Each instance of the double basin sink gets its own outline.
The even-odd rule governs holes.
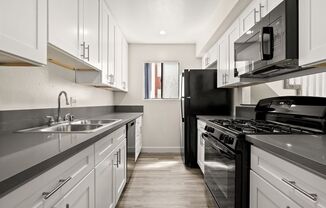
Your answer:
[[[40,127],[26,129],[18,131],[19,132],[24,133],[22,132],[41,133],[90,133],[95,132],[101,129],[114,124],[122,120],[120,119],[108,119],[106,120],[78,120],[76,121],[58,124],[52,126]]]

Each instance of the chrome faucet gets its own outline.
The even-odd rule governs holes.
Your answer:
[[[60,116],[61,112],[61,95],[64,94],[66,102],[66,105],[69,105],[67,93],[65,91],[61,91],[58,96],[58,107],[57,118],[57,122],[59,122],[63,119],[61,119],[61,114]]]

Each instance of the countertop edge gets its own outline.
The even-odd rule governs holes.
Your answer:
[[[259,148],[283,159],[304,169],[324,179],[326,179],[326,166],[315,161],[289,151],[283,149],[273,145],[267,143],[256,139],[249,136],[246,136],[246,141]]]
[[[42,174],[53,168],[68,159],[100,140],[111,133],[127,124],[127,123],[140,117],[144,114],[142,113],[133,113],[136,115],[132,115],[128,118],[123,120],[116,124],[112,126],[107,127],[108,129],[90,138],[85,141],[62,152],[31,167],[4,180],[0,182],[0,199],[20,187],[36,178]]]

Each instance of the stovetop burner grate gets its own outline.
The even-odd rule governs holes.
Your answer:
[[[236,131],[240,133],[253,134],[319,134],[322,132],[315,131],[308,129],[303,128],[284,124],[274,123],[267,121],[259,120],[255,120],[233,119],[214,119],[216,120],[211,120],[211,122],[224,127],[231,130]]]

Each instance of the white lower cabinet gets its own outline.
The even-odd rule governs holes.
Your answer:
[[[115,169],[114,167],[115,175],[114,181],[115,183],[115,202],[117,203],[123,191],[124,187],[126,183],[126,170],[127,166],[126,155],[126,138],[117,148],[115,152],[116,156],[117,154],[117,159],[114,163]]]
[[[203,174],[204,172],[204,166],[205,148],[205,141],[202,137],[202,133],[204,133],[204,129],[206,124],[205,123],[205,122],[198,120],[197,123],[197,163],[199,166]]]
[[[135,152],[136,156],[135,154],[136,161],[141,152],[142,146],[142,117],[140,117],[136,119],[136,127],[135,132],[136,136],[135,141],[136,145],[135,146],[136,150],[135,148]]]
[[[123,136],[122,140],[115,138],[113,139],[116,141],[115,145],[116,145],[115,149],[110,151],[106,158],[99,162],[95,169],[95,178],[96,190],[95,188],[96,202],[95,200],[96,207],[102,208],[109,208],[114,207],[118,201],[122,193],[126,183],[127,158],[126,155],[127,151],[126,146],[126,138],[125,129],[124,127],[112,133],[116,137],[120,138]],[[95,144],[95,148],[100,143],[104,148],[103,153],[108,147],[109,149],[111,145],[104,146],[101,140]]]
[[[252,146],[251,151],[251,165],[250,184],[251,208],[272,207],[281,207],[288,208],[286,207],[322,208],[326,208],[326,180],[294,164],[263,150],[256,147]]]
[[[286,196],[280,191],[274,187],[262,178],[252,171],[250,171],[250,208],[298,208],[302,207],[297,204],[290,199]]]
[[[113,162],[115,158],[115,154],[112,154],[106,157],[95,169],[95,180],[96,188],[95,190],[96,202],[95,204],[97,208],[113,208],[115,205],[114,184],[114,166]]]
[[[26,208],[51,207],[59,201],[71,190],[89,173],[93,170],[94,166],[94,148],[95,147],[91,146],[82,151],[41,175],[10,193],[0,199],[0,207],[13,208]]]
[[[117,203],[124,189],[126,183],[127,165],[126,132],[125,126],[118,129],[102,139],[46,172],[29,182],[6,195],[0,199],[0,207],[3,208],[96,208],[113,208]]]
[[[93,208],[95,207],[94,200],[94,172],[93,170],[83,179],[73,188],[55,205],[54,204],[53,208]]]

